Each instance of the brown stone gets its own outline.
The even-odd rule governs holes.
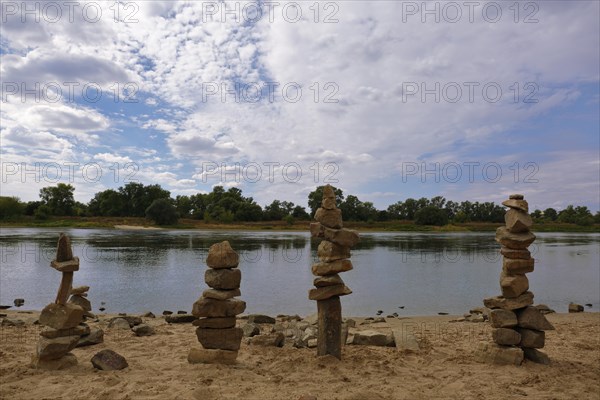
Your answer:
[[[250,341],[251,345],[267,347],[283,347],[285,342],[285,335],[281,332],[274,332],[276,333],[265,334],[261,334],[253,336]]]
[[[77,334],[72,336],[67,336],[52,338],[48,338],[41,336],[38,342],[36,352],[37,357],[41,360],[48,360],[57,359],[65,355],[76,346],[80,338]]]
[[[79,336],[88,335],[90,332],[90,326],[82,324],[72,328],[59,330],[48,327],[45,327],[40,333],[40,335],[49,339],[68,336]]]
[[[348,271],[354,269],[350,260],[339,260],[332,262],[322,262],[312,265],[311,269],[313,274],[317,276],[324,276],[336,274],[342,272]]]
[[[541,331],[554,330],[554,326],[550,323],[537,307],[530,306],[518,311],[517,312],[518,323],[519,327]]]
[[[207,364],[219,364],[230,365],[235,364],[237,359],[238,351],[225,350],[219,349],[211,349],[197,348],[191,348],[188,354],[188,362],[192,364],[200,363]]]
[[[92,308],[89,300],[85,298],[80,295],[72,295],[69,300],[68,303],[74,304],[79,306],[85,311],[91,311]]]
[[[484,299],[484,305],[488,308],[494,309],[499,308],[507,310],[513,310],[526,307],[533,304],[533,293],[528,291],[516,298],[507,298],[500,296],[492,297]]]
[[[507,328],[498,328],[493,330],[492,335],[494,342],[499,345],[516,345],[520,343],[521,337],[519,333],[513,329]]]
[[[545,343],[545,331],[540,331],[522,328],[516,328],[521,335],[521,342],[518,344],[522,347],[531,348],[543,348]]]
[[[331,199],[335,199],[335,191],[333,187],[329,184],[328,184],[323,187],[323,198]]]
[[[240,328],[216,329],[197,328],[196,333],[198,340],[204,348],[209,349],[234,350],[239,350],[241,341],[243,336],[243,330]]]
[[[500,277],[500,283],[502,294],[505,298],[515,298],[526,292],[529,288],[529,284],[528,279],[525,275],[507,275],[503,272]]]
[[[502,205],[503,205],[510,208],[520,210],[526,212],[528,212],[528,204],[526,200],[520,199],[522,200],[514,199],[510,199],[503,202],[502,201]]]
[[[344,228],[340,229],[333,229],[325,227],[323,229],[323,235],[324,239],[334,243],[338,245],[348,247],[352,247],[356,245],[359,241],[359,235],[356,231]]]
[[[335,198],[323,198],[321,205],[321,207],[327,210],[332,210],[337,208]]]
[[[120,370],[128,367],[128,363],[124,357],[110,349],[104,349],[93,356],[91,360],[92,365],[97,369],[104,370]]]
[[[320,260],[324,262],[330,262],[338,260],[346,259],[350,257],[350,251],[349,247],[344,247],[328,241],[324,239],[320,244],[318,248],[317,254]]]
[[[206,261],[207,266],[211,268],[217,269],[226,268],[234,268],[238,266],[239,262],[239,256],[231,247],[228,241],[222,241],[224,242],[217,243],[210,246],[208,254]]]
[[[537,238],[533,233],[529,232],[521,233],[513,233],[509,231],[506,227],[499,227],[496,232],[496,241],[500,243],[507,248],[520,250],[525,249]]]
[[[526,260],[531,258],[531,254],[529,250],[525,249],[521,250],[514,249],[510,249],[505,247],[502,247],[500,251],[501,254],[506,257],[512,259],[526,259]]]
[[[568,306],[568,311],[569,313],[573,313],[584,312],[584,308],[582,305],[570,302]]]
[[[310,226],[311,237],[323,237],[323,229],[324,227],[318,222],[312,222],[311,221]]]
[[[506,212],[505,217],[505,223],[507,228],[510,232],[515,233],[525,232],[529,231],[533,224],[531,216],[526,212],[521,211],[516,209],[511,209]]]
[[[192,324],[195,326],[202,328],[219,329],[223,329],[232,328],[236,326],[236,317],[213,317],[211,318],[202,318],[194,320]]]
[[[244,312],[246,308],[246,303],[243,301],[238,299],[218,300],[211,299],[200,297],[193,305],[192,314],[196,317],[233,317]]]
[[[523,259],[515,259],[503,258],[503,272],[507,275],[521,275],[527,273],[534,272],[535,259],[531,258],[527,260]]]
[[[236,268],[232,269],[207,269],[205,272],[205,280],[206,284],[212,288],[222,290],[231,290],[236,289],[240,287],[241,277],[241,271]]]
[[[325,300],[335,296],[341,296],[351,294],[352,292],[348,287],[343,284],[339,285],[321,287],[314,289],[309,289],[309,300]]]
[[[339,229],[343,227],[342,215],[341,210],[337,209],[328,210],[323,208],[319,208],[316,212],[314,218],[316,221],[327,227],[335,229]]]
[[[509,199],[522,200],[524,199],[524,195],[520,194],[511,194],[509,197]]]
[[[42,311],[39,318],[40,325],[48,326],[52,328],[60,330],[64,329],[75,328],[82,321],[84,310],[79,306],[72,304],[68,304],[62,305],[53,303],[46,306]]]
[[[515,312],[509,310],[499,309],[495,309],[490,311],[490,320],[493,327],[498,328],[507,328],[516,327],[518,324],[518,320]]]
[[[77,287],[71,288],[70,293],[72,295],[78,295],[82,296],[86,294],[89,291],[90,287],[88,286],[81,286]]]
[[[337,274],[333,274],[335,275],[324,276],[315,278],[313,284],[317,287],[322,287],[338,285],[343,285],[344,283],[340,276]]]
[[[78,257],[74,257],[73,259],[61,262],[55,260],[51,261],[51,267],[61,272],[74,272],[79,270],[79,259]]]
[[[230,290],[225,290],[209,289],[205,290],[202,295],[203,297],[208,298],[219,300],[226,300],[241,295],[240,288],[236,289]]]
[[[68,261],[73,259],[73,255],[70,240],[68,236],[63,233],[60,233],[57,245],[57,251],[55,259],[57,262],[61,262]]]
[[[77,365],[78,363],[76,356],[71,353],[68,353],[63,356],[57,359],[45,360],[40,359],[36,354],[32,358],[31,366],[36,369],[51,370],[61,370],[69,368]]]
[[[536,349],[532,348],[523,348],[525,358],[535,363],[537,363],[545,365],[550,365],[551,362],[548,356],[544,353]]]
[[[476,353],[477,360],[481,362],[499,365],[512,365],[519,366],[523,361],[524,357],[523,350],[517,347],[511,346],[505,346],[489,343],[481,343]]]

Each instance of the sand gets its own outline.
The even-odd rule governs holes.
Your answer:
[[[341,399],[367,400],[390,399],[600,399],[600,314],[587,312],[578,314],[551,314],[547,317],[557,329],[547,332],[545,350],[552,360],[552,365],[546,366],[526,362],[519,367],[481,364],[475,361],[474,353],[478,343],[491,341],[489,323],[449,322],[453,317],[416,317],[395,321],[414,331],[422,350],[416,354],[404,354],[391,347],[344,346],[342,361],[328,357],[316,357],[315,349],[295,349],[289,343],[283,348],[258,347],[242,343],[237,366],[189,365],[186,358],[190,346],[198,346],[192,324],[167,324],[162,317],[144,320],[157,328],[157,334],[149,337],[135,337],[132,332],[105,329],[105,343],[73,350],[79,361],[78,366],[62,371],[43,371],[31,369],[28,363],[38,337],[39,326],[32,324],[38,313],[19,313],[11,310],[3,312],[26,321],[25,327],[0,327],[0,399],[193,399],[197,400],[226,399],[298,399],[304,395],[314,395],[318,400]],[[130,366],[124,371],[96,371],[89,360],[97,352],[109,348],[126,357]],[[369,329],[389,330],[386,322],[364,326]],[[106,316],[98,323],[90,323],[106,328]]]

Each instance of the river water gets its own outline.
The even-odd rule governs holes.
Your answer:
[[[308,232],[198,231],[131,231],[104,229],[3,228],[0,232],[0,304],[12,305],[15,298],[25,298],[25,309],[40,309],[53,300],[60,282],[60,274],[48,265],[54,257],[59,231],[71,236],[74,252],[80,259],[80,270],[75,273],[74,286],[90,285],[89,298],[96,313],[102,305],[110,313],[179,310],[190,311],[193,303],[206,287],[203,278],[208,247],[216,242],[228,239],[241,258],[239,267],[242,271],[241,298],[247,302],[247,313],[286,314],[308,315],[316,311],[316,303],[307,299],[308,289],[312,287],[311,263],[315,262],[318,243],[310,238]],[[501,268],[499,246],[494,240],[494,233],[361,233],[361,243],[352,251],[353,270],[340,275],[354,293],[342,298],[344,315],[373,316],[378,310],[401,315],[431,315],[441,312],[461,314],[476,306],[481,306],[484,297],[500,294],[498,279]],[[600,234],[558,233],[540,233],[530,249],[536,260],[535,271],[528,275],[536,303],[544,303],[560,312],[566,312],[569,301],[594,304],[590,310],[598,311],[600,300]]]

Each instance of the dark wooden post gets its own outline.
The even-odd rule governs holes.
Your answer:
[[[339,296],[335,296],[328,299],[317,301],[318,311],[318,326],[319,326],[317,346],[317,355],[321,356],[326,355],[331,355],[341,360],[341,349],[342,345],[341,341],[342,333],[342,315],[341,302]]]

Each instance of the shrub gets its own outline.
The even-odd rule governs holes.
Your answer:
[[[432,225],[441,226],[446,225],[448,221],[448,217],[446,212],[438,207],[432,206],[428,206],[421,209],[415,213],[415,223],[418,225]]]

